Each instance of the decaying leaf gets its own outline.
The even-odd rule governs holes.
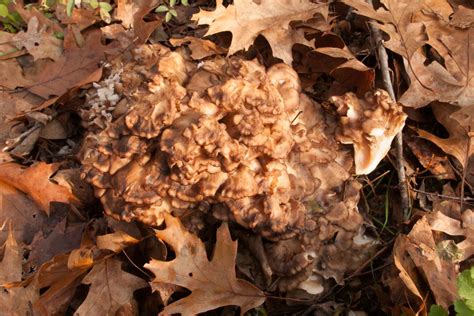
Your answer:
[[[453,205],[451,210],[448,204],[435,203],[434,212],[426,215],[418,220],[408,235],[400,235],[397,239],[394,249],[394,262],[400,272],[399,277],[405,285],[419,300],[420,304],[427,298],[422,282],[417,276],[415,266],[428,284],[431,291],[437,303],[447,309],[458,297],[456,278],[459,268],[459,262],[466,260],[474,254],[474,213],[468,209],[461,214],[457,201],[446,201]],[[465,239],[456,241],[445,236],[460,236]],[[442,232],[447,235],[434,234],[435,232]],[[448,216],[445,213],[455,217],[460,217],[459,219]]]
[[[407,145],[423,167],[427,169],[434,175],[439,179],[455,179],[456,177],[452,167],[446,154],[445,154],[438,148],[433,144],[427,140],[415,137],[404,139],[404,140]]]
[[[0,182],[0,223],[10,223],[14,229],[13,231],[15,239],[25,244],[29,244],[33,239],[36,233],[44,228],[47,219],[46,214],[32,201],[24,193],[9,185],[1,181]],[[0,230],[0,243],[5,242],[8,237],[8,232],[5,230]]]
[[[22,275],[22,268],[23,252],[12,233],[12,227],[10,227],[9,235],[3,250],[3,258],[0,263],[0,310],[2,315],[15,316],[20,316],[27,315],[31,308],[31,304],[39,296],[35,289],[27,289],[20,285],[12,285],[12,282],[17,282],[21,281]]]
[[[194,15],[192,19],[197,21],[199,25],[207,24],[210,26],[206,35],[210,35],[228,31],[232,33],[233,37],[232,41],[228,54],[231,55],[242,49],[248,49],[258,35],[263,35],[268,41],[272,49],[274,56],[280,58],[286,63],[291,65],[293,59],[291,49],[295,43],[308,44],[309,42],[302,35],[295,32],[289,24],[293,21],[304,21],[308,20],[318,13],[327,18],[328,10],[328,6],[325,2],[319,4],[304,0],[262,0],[257,3],[251,0],[236,0],[233,5],[229,5],[227,8],[223,6],[222,0],[216,2],[216,8],[213,12],[201,11]]]
[[[113,233],[105,235],[97,236],[97,245],[99,249],[107,249],[113,251],[117,253],[121,252],[124,248],[138,243],[140,241],[133,237],[121,231],[118,231]]]
[[[123,306],[129,303],[133,300],[133,291],[148,286],[144,280],[126,272],[121,269],[121,262],[116,259],[110,258],[94,265],[93,269],[89,273],[83,280],[82,283],[91,285],[89,292],[85,300],[77,310],[75,315],[79,316],[86,315],[116,315],[116,312]]]
[[[398,0],[382,0],[381,3],[385,6],[375,10],[370,4],[363,0],[343,0],[344,3],[354,8],[357,13],[375,20],[381,22],[378,26],[391,37],[383,43],[386,47],[409,60],[416,51],[427,41],[427,37],[424,31],[424,27],[422,23],[413,21],[414,16],[420,12],[427,4],[422,1]]]
[[[179,46],[184,44],[189,43],[189,48],[191,51],[191,57],[195,60],[202,59],[211,56],[225,53],[226,51],[224,48],[220,47],[211,41],[193,37],[188,36],[183,38],[173,38],[168,41],[174,46]]]
[[[0,180],[16,188],[29,195],[33,201],[35,201],[42,210],[49,214],[50,203],[54,201],[65,203],[74,203],[78,202],[71,192],[66,188],[49,181],[52,174],[57,171],[60,165],[54,164],[41,163],[41,162],[27,168],[15,163],[6,163],[1,165],[0,172]]]
[[[456,280],[457,271],[455,263],[441,259],[436,251],[436,244],[428,220],[423,216],[415,225],[412,230],[408,235],[409,243],[407,246],[407,251],[417,267],[421,271],[428,282],[436,300],[437,304],[447,308],[452,304],[457,297]]]
[[[64,314],[70,301],[82,279],[87,272],[87,268],[68,268],[69,254],[60,254],[43,264],[33,276],[23,282],[22,286],[31,291],[35,291],[39,294],[40,289],[46,289],[33,304],[33,311],[40,315],[45,315]]]
[[[177,218],[165,213],[166,229],[157,231],[156,236],[171,245],[176,253],[176,259],[168,262],[153,260],[144,266],[155,274],[155,278],[152,283],[159,282],[172,283],[192,290],[192,294],[165,307],[163,314],[170,315],[178,312],[184,315],[193,315],[223,306],[232,305],[240,306],[242,315],[247,311],[262,304],[265,300],[264,293],[247,281],[236,278],[235,269],[235,262],[237,250],[237,242],[232,242],[227,224],[223,224],[217,231],[217,241],[211,261],[208,260],[204,245],[198,237],[188,232]]]
[[[54,60],[58,60],[62,53],[62,41],[55,37],[52,31],[47,31],[47,25],[42,25],[40,26],[38,18],[35,16],[29,20],[27,32],[18,32],[13,38],[13,42],[15,43],[16,47],[20,49],[24,47],[34,58],[35,60],[43,58],[50,58]]]
[[[82,233],[86,223],[69,223],[66,216],[47,234],[40,232],[37,233],[30,246],[31,249],[26,266],[32,269],[41,266],[41,265],[57,255],[68,252],[80,246]]]
[[[425,23],[428,35],[430,39],[427,43],[436,50],[438,54],[444,58],[444,61],[429,61],[423,54],[421,50],[416,52],[410,62],[412,66],[407,68],[407,72],[411,79],[411,83],[409,88],[401,97],[399,101],[408,106],[417,107],[426,105],[432,101],[436,100],[462,106],[468,106],[473,104],[474,100],[474,82],[473,78],[474,68],[474,58],[473,60],[474,42],[472,39],[474,36],[474,29],[469,29],[463,30],[431,22],[432,23]],[[466,46],[458,44],[466,42]]]
[[[3,258],[0,264],[0,286],[10,282],[16,282],[21,280],[22,268],[22,263],[23,255],[22,248],[15,239],[13,234],[11,224],[10,227],[8,237],[3,247]]]
[[[394,263],[395,266],[399,271],[398,277],[405,285],[407,289],[419,299],[423,301],[423,295],[421,292],[421,280],[417,277],[416,267],[413,261],[406,253],[407,247],[409,243],[407,236],[400,236],[395,242],[393,253]]]
[[[441,138],[420,129],[416,129],[420,137],[427,139],[442,149],[446,153],[455,157],[465,169],[468,165],[469,160],[465,159],[474,156],[474,146],[469,146],[470,139],[467,130],[459,124],[457,120],[450,118],[451,114],[455,113],[459,108],[449,104],[436,102],[432,104],[433,112],[437,120],[445,127],[449,134],[449,138]],[[468,148],[469,147],[469,152],[467,152]]]
[[[64,40],[64,53],[54,62],[49,62],[35,65],[34,69],[29,69],[26,78],[29,82],[28,89],[29,91],[46,99],[52,96],[61,96],[71,89],[100,79],[102,73],[100,62],[105,60],[105,52],[114,54],[116,47],[114,43],[107,45],[102,45],[101,40],[101,34],[100,30],[94,30],[85,37],[85,44],[82,48],[77,46],[74,37],[73,33],[67,33]]]
[[[467,210],[463,212],[461,219],[456,219],[448,216],[439,211],[429,214],[428,219],[431,229],[435,231],[440,231],[452,236],[460,236],[464,237],[464,240],[456,243],[456,250],[461,253],[460,261],[469,259],[474,253],[474,212],[470,210]]]
[[[406,106],[415,107],[424,106],[435,100],[462,106],[472,105],[474,101],[474,82],[472,78],[474,71],[473,53],[474,49],[474,30],[470,28],[458,28],[446,22],[453,9],[444,1],[381,0],[384,6],[375,11],[365,0],[343,0],[347,4],[355,8],[356,12],[380,22],[377,26],[391,37],[383,43],[387,48],[404,57],[405,67],[411,82],[408,90],[401,96],[399,101]],[[442,58],[429,59],[421,48],[426,44]],[[437,15],[442,18],[432,18]]]
[[[157,6],[158,1],[154,0],[117,0],[117,7],[115,17],[122,21],[122,25],[127,29],[131,29],[134,35],[138,37],[138,41],[135,43],[144,43],[161,22],[162,21],[155,21],[145,22],[143,19],[153,8]]]

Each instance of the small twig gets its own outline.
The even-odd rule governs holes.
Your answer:
[[[474,201],[474,198],[468,197],[464,197],[450,196],[437,193],[433,192],[428,192],[411,188],[410,190],[417,193],[434,196],[442,199],[446,199],[453,200],[457,201],[461,203],[462,202],[466,203],[467,202]]]
[[[463,206],[465,190],[465,181],[468,168],[469,167],[471,144],[472,137],[474,137],[474,133],[471,131],[470,127],[468,127],[469,129],[467,134],[468,136],[468,140],[464,166],[462,174],[461,189],[460,209],[463,210]]]
[[[410,215],[410,204],[405,170],[404,168],[403,143],[402,130],[396,135],[395,142],[395,147],[397,156],[396,165],[399,181],[399,187],[401,202],[401,206],[405,220],[408,220]],[[377,49],[377,53],[383,80],[384,86],[391,98],[395,101],[396,99],[389,71],[388,60],[388,56],[384,46],[382,44],[383,41],[381,33],[376,22],[371,20],[370,26]],[[367,0],[368,3],[373,6],[372,0]]]
[[[35,122],[33,126],[15,138],[9,139],[6,142],[6,146],[0,150],[4,151],[2,152],[7,152],[11,150],[20,143],[27,138],[27,137],[38,129],[43,127],[44,125],[38,122]]]

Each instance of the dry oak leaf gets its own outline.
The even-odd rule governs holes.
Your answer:
[[[24,48],[33,56],[35,60],[43,58],[50,58],[54,60],[58,60],[62,53],[62,41],[54,36],[53,31],[47,31],[47,25],[40,25],[37,17],[33,16],[28,23],[28,27],[26,32],[23,31],[16,34],[13,38],[14,43],[18,49]]]
[[[0,315],[17,316],[27,315],[31,307],[31,303],[37,299],[39,295],[35,289],[29,288],[25,288],[19,284],[11,283],[21,281],[22,273],[22,266],[23,254],[21,246],[16,241],[11,228],[10,228],[8,238],[5,243],[3,253],[3,258],[0,264]]]
[[[458,258],[462,261],[468,259],[474,255],[474,212],[471,210],[467,210],[462,213],[461,220],[456,219],[448,216],[439,211],[431,213],[427,216],[429,222],[432,230],[442,232],[452,236],[462,236],[466,238],[462,241],[457,243],[456,246],[457,250],[461,253],[462,257]]]
[[[182,38],[172,38],[169,40],[172,45],[176,47],[176,46],[180,46],[184,44],[189,43],[189,48],[191,51],[191,57],[195,60],[199,60],[211,56],[226,53],[227,50],[217,45],[211,41],[189,36]]]
[[[82,232],[86,224],[85,222],[77,223],[71,223],[67,221],[66,215],[62,220],[53,227],[51,232],[45,234],[44,230],[36,234],[30,246],[31,250],[29,254],[27,263],[25,264],[26,268],[35,269],[55,256],[62,253],[66,253],[76,248],[80,247]]]
[[[419,135],[421,137],[428,140],[436,145],[446,153],[455,157],[465,169],[466,168],[472,165],[472,159],[474,159],[474,147],[467,131],[459,122],[458,120],[451,118],[451,115],[456,113],[460,108],[450,104],[437,102],[433,102],[431,106],[437,121],[445,127],[449,134],[449,138],[441,138],[423,130],[419,129],[415,129]],[[470,141],[472,145],[468,145]],[[467,151],[469,147],[469,152]]]
[[[68,264],[69,254],[60,254],[45,263],[29,278],[22,283],[28,289],[34,289],[39,293],[40,289],[46,289],[33,304],[34,315],[64,315],[69,303],[81,281],[89,269],[69,269]]]
[[[422,217],[414,226],[411,231],[407,236],[409,241],[406,250],[417,267],[424,275],[435,298],[437,303],[447,309],[454,301],[457,297],[456,279],[457,271],[456,265],[452,261],[448,261],[441,258],[437,252],[434,237],[429,223],[426,217]]]
[[[12,226],[10,225],[8,237],[3,246],[3,258],[0,264],[0,286],[7,283],[21,281],[22,265],[23,255],[22,248],[15,239],[12,230]],[[2,225],[3,227],[7,225]]]
[[[47,216],[37,205],[22,192],[11,186],[1,181],[0,182],[0,223],[10,223],[15,228],[13,232],[15,239],[25,244],[30,244],[34,238],[35,235],[44,228],[47,222]],[[0,230],[0,243],[3,244],[8,238],[8,231],[4,230]]]
[[[423,51],[419,50],[413,55],[410,61],[411,66],[406,68],[411,81],[409,88],[400,98],[400,102],[407,106],[414,107],[421,107],[426,105],[435,100],[461,106],[468,106],[474,104],[474,40],[474,28],[462,29],[447,25],[442,25],[437,22],[424,22],[429,39],[426,43],[442,57],[442,60],[436,60],[431,61],[427,59]]]
[[[134,34],[139,37],[135,44],[145,43],[150,35],[161,23],[161,21],[155,21],[145,22],[143,19],[153,8],[157,6],[160,2],[156,0],[116,0],[117,6],[115,13],[115,18],[122,21],[122,25],[127,29],[132,29]]]
[[[354,8],[356,13],[368,17],[382,23],[377,26],[391,37],[389,40],[383,42],[384,46],[402,56],[408,59],[428,40],[425,32],[424,25],[420,22],[414,21],[414,17],[424,8],[428,5],[425,1],[397,0],[381,0],[382,6],[376,10],[364,0],[343,0],[344,3]]]
[[[174,260],[166,262],[157,260],[153,260],[144,266],[155,274],[155,278],[152,283],[158,282],[171,283],[187,288],[192,291],[190,295],[166,306],[161,315],[169,315],[177,313],[184,315],[193,315],[228,305],[236,305],[241,307],[241,314],[264,303],[265,297],[263,292],[247,281],[236,278],[235,265],[237,250],[237,242],[231,239],[228,227],[225,222],[218,230],[216,238],[217,240],[211,261],[208,260],[204,244],[197,236],[187,231],[179,220],[168,214],[164,214],[167,228],[163,230],[156,231],[156,236],[172,246],[177,256]]]
[[[410,107],[422,107],[436,100],[463,106],[467,106],[474,103],[474,81],[472,77],[474,72],[474,54],[470,53],[474,50],[473,28],[464,29],[456,28],[446,22],[453,10],[446,1],[427,0],[423,1],[397,0],[380,0],[384,7],[375,10],[363,0],[342,0],[348,5],[353,7],[357,13],[379,21],[378,27],[389,35],[390,39],[383,43],[387,48],[404,57],[405,67],[411,81],[409,88],[400,98],[399,102]],[[421,48],[427,43],[441,57],[429,61],[425,53]],[[441,20],[432,17],[437,15]]]
[[[105,60],[105,53],[113,54],[116,53],[117,42],[113,42],[108,45],[102,45],[101,40],[101,30],[92,30],[85,38],[85,43],[83,47],[77,46],[72,32],[67,32],[64,41],[64,52],[57,61],[37,64],[32,69],[28,69],[25,76],[29,83],[26,88],[31,92],[46,99],[52,96],[61,96],[69,90],[100,79],[102,72],[100,62]]]
[[[127,247],[138,243],[139,240],[121,231],[99,236],[97,236],[97,247],[100,249],[107,249],[112,251],[116,253],[120,252]]]
[[[144,280],[122,270],[120,261],[114,258],[110,258],[95,264],[93,268],[83,280],[82,283],[91,285],[87,296],[85,300],[77,310],[74,315],[78,316],[87,315],[106,315],[115,316],[117,311],[123,306],[128,304],[133,301],[133,291],[148,286]]]
[[[205,36],[227,31],[232,33],[233,37],[228,54],[231,55],[242,49],[247,49],[251,46],[259,34],[266,38],[272,49],[274,56],[280,58],[286,63],[291,65],[292,61],[292,48],[294,44],[300,43],[308,46],[310,42],[305,39],[304,36],[298,33],[290,26],[290,22],[295,21],[306,21],[310,19],[318,13],[327,19],[328,11],[328,3],[313,3],[308,0],[261,0],[258,4],[251,0],[235,0],[233,5],[223,6],[222,0],[216,1],[216,9],[211,12],[201,10],[199,13],[193,15],[192,19],[197,21],[198,25],[209,24],[209,29]]]
[[[27,167],[14,163],[6,163],[0,165],[0,180],[9,185],[12,186],[25,193],[45,212],[49,215],[50,202],[74,203],[78,203],[78,201],[70,191],[66,188],[49,181],[49,178],[58,170],[59,166],[58,164],[48,164],[41,162],[34,165]]]

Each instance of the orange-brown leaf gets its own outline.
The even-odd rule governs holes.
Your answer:
[[[77,47],[73,33],[66,33],[64,41],[64,53],[54,62],[50,61],[41,63],[36,63],[32,69],[28,69],[26,77],[29,83],[28,90],[33,93],[46,99],[53,96],[61,96],[71,89],[100,79],[101,75],[101,67],[100,62],[105,59],[105,53],[115,53],[115,42],[106,46],[101,43],[101,30],[94,30],[85,37],[85,45],[82,47]]]
[[[65,203],[77,203],[78,201],[68,189],[49,181],[50,176],[55,173],[60,166],[56,164],[48,164],[41,162],[27,168],[21,165],[14,163],[6,163],[0,165],[0,180],[10,185],[27,194],[34,201],[38,204],[42,210],[49,214],[50,203],[54,201]]]
[[[91,285],[89,292],[85,300],[77,310],[75,315],[79,316],[86,315],[116,315],[116,312],[123,306],[128,304],[133,301],[133,291],[148,286],[144,280],[122,270],[121,267],[121,262],[116,259],[110,258],[96,264],[82,282]]]
[[[236,0],[233,5],[224,7],[221,0],[217,2],[216,8],[213,12],[201,11],[194,15],[192,19],[197,21],[199,25],[208,24],[210,27],[206,35],[210,35],[227,31],[232,33],[233,37],[228,53],[233,54],[242,49],[248,49],[253,43],[259,34],[264,36],[268,41],[275,56],[282,59],[286,63],[291,65],[292,59],[292,46],[296,43],[306,44],[310,43],[301,35],[296,33],[289,24],[293,21],[304,21],[308,20],[318,13],[327,18],[328,6],[326,3],[313,3],[309,1],[293,0],[261,0],[258,4],[251,0]]]
[[[232,305],[240,306],[242,315],[247,311],[260,305],[265,301],[264,293],[249,282],[236,278],[235,263],[237,251],[237,242],[232,241],[227,224],[223,224],[217,231],[217,240],[212,260],[208,260],[204,245],[197,236],[188,232],[177,218],[165,214],[167,228],[156,232],[156,236],[172,246],[176,253],[176,259],[168,262],[153,260],[145,266],[155,274],[155,278],[152,282],[162,282],[175,284],[192,290],[192,294],[165,307],[163,314],[170,315],[178,312],[184,315],[193,315],[223,306]]]

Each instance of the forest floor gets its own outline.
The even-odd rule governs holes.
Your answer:
[[[474,4],[467,0],[342,0],[338,1],[298,0],[46,0],[40,1],[0,0],[0,246],[0,315],[149,315],[192,314],[233,315],[242,311],[250,315],[474,315]],[[230,75],[216,68],[235,63],[265,69],[284,62],[287,74],[298,73],[297,88],[279,86],[280,92],[292,89],[309,97],[329,123],[322,136],[339,152],[352,153],[343,188],[333,192],[347,208],[347,222],[336,224],[341,218],[321,222],[330,216],[322,201],[304,201],[308,212],[321,209],[325,216],[315,215],[318,234],[288,232],[288,236],[279,235],[277,219],[290,227],[290,214],[258,224],[269,214],[245,215],[236,201],[221,200],[233,213],[220,217],[209,211],[219,191],[197,203],[178,201],[196,208],[189,213],[178,213],[187,207],[173,205],[175,211],[152,221],[149,213],[137,211],[147,202],[146,192],[132,202],[123,197],[136,182],[143,186],[149,171],[141,168],[142,179],[131,174],[116,178],[108,165],[99,167],[105,154],[111,166],[114,153],[122,151],[121,159],[140,152],[142,146],[103,138],[115,125],[119,79],[123,96],[156,85],[174,94],[185,88],[167,85],[181,67],[194,73],[215,67],[221,84]],[[154,71],[164,76],[164,88],[156,81],[134,85],[133,71],[138,79]],[[349,183],[354,178],[361,186],[350,209]],[[329,168],[317,182],[322,193],[329,177],[339,178]],[[391,149],[377,156],[372,142],[392,143]],[[300,111],[290,124],[310,121],[308,112]],[[170,56],[175,58],[167,76],[161,62]],[[192,87],[209,84],[215,77],[201,77]],[[385,89],[386,101],[378,101],[374,89]],[[315,239],[337,226],[332,238]],[[356,238],[364,238],[370,246],[357,248]],[[347,232],[349,248],[337,246]],[[159,71],[145,59],[160,59]],[[86,135],[99,138],[87,149]],[[248,192],[247,183],[234,183],[238,190]],[[117,181],[125,181],[127,188],[119,194]],[[151,47],[159,57],[146,56],[146,47]],[[355,217],[357,231],[346,228]],[[190,92],[192,84],[178,80]],[[140,133],[139,144],[149,144]],[[165,140],[161,140],[161,151],[167,151]],[[100,181],[91,173],[100,169]],[[116,200],[106,200],[111,191]],[[233,125],[222,118],[218,123]],[[354,234],[364,227],[363,236]],[[83,158],[88,149],[92,158]],[[373,168],[364,166],[375,161]]]

